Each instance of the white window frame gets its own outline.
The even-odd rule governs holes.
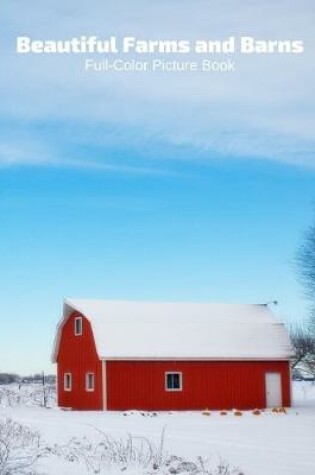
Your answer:
[[[77,336],[81,336],[83,333],[83,320],[81,316],[76,316],[74,320],[74,335]],[[79,330],[78,332],[77,323],[80,322],[79,325]]]
[[[165,372],[165,391],[170,392],[179,392],[183,390],[183,377],[182,372],[178,371],[167,371],[169,372]],[[168,388],[167,384],[168,380],[168,375],[172,375],[173,374],[178,374],[179,376],[180,387],[178,388]]]
[[[65,372],[63,378],[63,385],[64,391],[70,392],[71,390],[72,392],[72,373],[69,372]],[[69,380],[69,386],[67,383]]]
[[[95,390],[95,373],[93,372],[87,372],[85,376],[85,390],[88,392],[94,392]],[[92,380],[92,386],[89,385],[90,381],[90,376],[92,376],[91,382]]]

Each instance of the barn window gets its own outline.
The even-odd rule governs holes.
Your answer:
[[[94,373],[86,373],[85,385],[86,391],[94,391],[95,387],[95,377]]]
[[[82,335],[82,317],[76,317],[74,321],[74,332],[76,336],[78,336]]]
[[[71,391],[72,389],[72,374],[70,373],[64,373],[64,390],[67,391]]]
[[[165,375],[165,390],[168,391],[182,391],[182,373],[180,372],[166,372]]]

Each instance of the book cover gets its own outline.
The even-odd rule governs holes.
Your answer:
[[[314,37],[315,5],[312,0],[251,2],[247,0],[145,1],[76,1],[2,0],[0,7],[0,387],[0,473],[59,473],[154,474],[298,475],[314,473],[315,369],[314,305],[315,285],[315,194]]]

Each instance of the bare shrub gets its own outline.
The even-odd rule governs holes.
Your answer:
[[[31,406],[41,406],[52,407],[56,405],[56,388],[54,384],[48,384],[44,386],[40,384],[11,384],[0,386],[0,406],[4,407]]]
[[[144,437],[135,437],[129,434],[124,438],[116,439],[104,433],[97,431],[100,437],[98,441],[93,443],[86,438],[80,439],[75,438],[70,440],[68,444],[63,446],[56,445],[51,449],[52,453],[65,459],[70,462],[84,464],[88,473],[101,474],[107,474],[110,467],[117,467],[121,472],[130,473],[137,473],[137,475],[243,475],[239,469],[232,467],[228,464],[220,460],[211,467],[209,461],[202,458],[198,457],[193,461],[174,455],[169,455],[164,451],[164,444],[165,434],[163,429],[159,442],[155,443]]]
[[[43,453],[40,444],[40,438],[39,434],[20,424],[9,419],[0,420],[0,475],[10,475],[17,474],[24,475],[34,473],[34,465]]]
[[[6,407],[11,407],[16,405],[17,396],[16,392],[12,390],[9,386],[4,386],[0,387],[0,405]]]
[[[302,328],[295,328],[291,329],[291,339],[293,346],[295,350],[295,356],[292,361],[292,368],[299,368],[303,370],[303,372],[313,376],[315,375],[315,332],[309,330],[311,329],[300,327]]]

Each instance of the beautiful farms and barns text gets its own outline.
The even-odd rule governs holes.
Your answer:
[[[302,40],[263,40],[248,36],[237,37],[231,36],[223,40],[213,39],[191,41],[182,39],[141,39],[131,36],[127,36],[119,39],[114,36],[102,40],[96,36],[82,36],[64,40],[41,40],[28,37],[17,37],[17,53],[22,54],[73,55],[94,55],[84,59],[84,71],[91,72],[191,72],[197,71],[208,72],[235,72],[237,63],[231,58],[233,54],[237,53],[250,55],[255,54],[298,54],[304,52],[304,45]],[[95,56],[101,57],[96,61]]]
[[[86,54],[97,53],[101,54],[105,53],[110,54],[124,53],[143,54],[186,54],[191,53],[202,54],[221,53],[232,54],[238,52],[245,54],[296,54],[303,53],[304,49],[304,45],[302,40],[293,40],[289,39],[279,40],[263,40],[248,36],[243,36],[238,38],[233,36],[223,40],[194,40],[196,41],[184,40],[138,39],[132,36],[124,37],[119,39],[113,35],[107,39],[100,39],[96,36],[82,36],[64,40],[47,40],[33,39],[29,37],[17,37],[16,49],[17,53],[22,54],[32,53],[37,54]]]

